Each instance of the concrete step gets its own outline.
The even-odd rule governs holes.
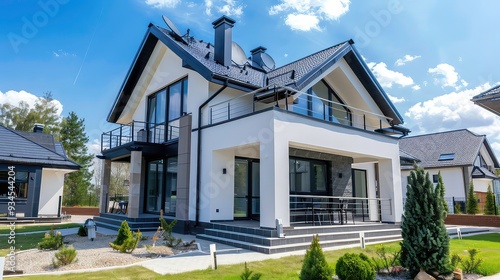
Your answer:
[[[150,221],[131,221],[127,220],[127,222],[132,231],[138,231],[136,230],[147,231],[156,231],[160,223],[158,220],[154,222]],[[124,219],[118,219],[111,217],[98,216],[100,217],[94,217],[94,220],[98,226],[114,230],[118,230],[120,227]]]

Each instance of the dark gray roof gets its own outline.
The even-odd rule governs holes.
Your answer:
[[[484,167],[475,166],[471,174],[473,178],[487,178],[496,179],[497,177],[496,175],[486,168]]]
[[[500,85],[498,85],[494,87],[473,97],[471,100],[472,101],[477,105],[482,107],[496,114],[496,115],[500,115]]]
[[[39,135],[31,135],[34,134],[42,134],[40,133],[36,133],[28,134],[24,132],[13,131],[0,125],[0,163],[18,164],[39,165],[47,167],[74,169],[79,169],[79,165],[73,162],[66,157],[64,152],[60,143],[55,143],[52,136],[52,146],[46,141],[51,137],[47,137]],[[45,147],[50,146],[54,148],[52,149]],[[40,143],[34,142],[40,139]],[[63,152],[59,153],[55,151]]]
[[[402,138],[399,143],[400,151],[411,155],[417,158],[421,161],[419,165],[424,168],[446,167],[457,166],[469,166],[473,165],[475,160],[479,153],[481,146],[484,144],[493,159],[496,169],[500,166],[485,136],[476,134],[466,129],[460,130],[450,131]],[[454,154],[454,160],[445,160],[439,161],[439,157],[443,154]],[[401,169],[411,169],[411,167],[406,167],[402,166]]]
[[[414,156],[400,149],[399,153],[401,162],[402,165],[406,165],[413,166],[413,163],[416,162],[420,162],[420,160]]]
[[[27,132],[21,131],[16,131],[16,133],[52,151],[56,152],[55,145],[55,143],[53,135],[44,133]]]
[[[251,61],[243,67],[233,64],[225,67],[214,60],[214,47],[211,43],[203,42],[192,37],[184,36],[183,39],[187,44],[176,39],[168,29],[151,24],[117,97],[108,118],[109,122],[116,122],[124,109],[133,90],[139,80],[158,41],[160,41],[182,59],[182,65],[195,71],[209,81],[221,84],[226,83],[231,87],[249,91],[268,86],[287,86],[299,90],[309,86],[312,81],[340,59],[344,57],[348,63],[384,114],[392,118],[395,125],[402,123],[402,118],[355,49],[351,40],[335,45],[278,68],[269,71],[251,66]]]

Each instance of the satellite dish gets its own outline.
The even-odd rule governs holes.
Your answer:
[[[162,16],[164,21],[169,28],[170,28],[172,32],[172,36],[176,39],[182,42],[187,45],[187,42],[183,39],[182,35],[179,30],[176,26],[168,17],[164,16]]]
[[[275,68],[275,62],[274,60],[269,54],[265,53],[261,53],[262,65],[263,68],[264,66],[271,70],[274,70]]]
[[[233,40],[232,45],[232,61],[239,66],[244,66],[247,61],[247,59],[245,53],[241,47],[236,43]]]

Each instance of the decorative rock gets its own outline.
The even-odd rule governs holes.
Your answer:
[[[463,276],[462,269],[458,268],[456,268],[453,273],[454,278],[452,279],[458,280],[462,280],[463,278]]]
[[[437,280],[434,277],[428,274],[423,270],[421,269],[419,273],[415,276],[414,280]]]

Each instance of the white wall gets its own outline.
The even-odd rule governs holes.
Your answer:
[[[288,165],[288,151],[289,147],[303,148],[311,150],[353,157],[356,162],[376,161],[380,159],[387,161],[389,166],[387,170],[381,168],[385,174],[383,187],[392,200],[393,213],[388,219],[396,222],[400,219],[402,208],[398,203],[402,203],[401,194],[401,179],[399,163],[399,151],[397,139],[381,135],[316,121],[308,118],[276,111],[267,111],[240,120],[219,125],[203,130],[202,159],[201,179],[202,193],[210,191],[211,184],[221,167],[221,159],[229,161],[228,155],[218,152],[227,149],[233,149],[235,154],[248,153],[244,150],[253,151],[249,147],[260,146],[261,176],[261,226],[268,227],[274,227],[274,218],[282,218],[285,226],[289,226]],[[208,221],[215,216],[215,204],[211,203],[201,211],[200,221]],[[266,204],[264,196],[271,199],[274,205]],[[211,200],[217,203],[222,200],[213,196]],[[266,217],[270,210],[274,214]]]
[[[42,168],[42,175],[40,195],[39,204],[38,215],[58,215],[59,197],[63,195],[64,175],[69,172],[68,170],[54,169],[46,168]]]
[[[437,175],[440,171],[442,176],[446,191],[445,194],[445,198],[458,197],[462,198],[466,197],[464,180],[462,168],[460,167],[450,167],[448,168],[443,168],[439,169],[435,168],[429,168],[424,170],[429,173],[431,181],[433,180],[433,175]],[[403,198],[406,198],[406,194],[408,181],[407,178],[410,174],[410,170],[401,171],[402,181]]]
[[[493,180],[484,178],[486,179],[473,179],[474,189],[474,191],[479,192],[487,192],[487,188],[489,184],[493,190]]]

